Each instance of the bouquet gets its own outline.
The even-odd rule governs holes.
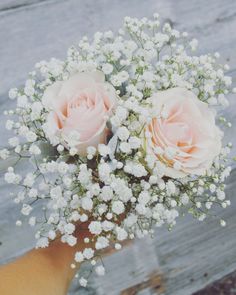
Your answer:
[[[181,33],[173,28],[167,23],[161,25],[157,13],[152,20],[126,17],[122,28],[115,35],[111,30],[104,33],[97,32],[91,42],[86,36],[75,46],[69,48],[67,56],[64,61],[53,58],[48,62],[42,61],[36,64],[23,88],[12,88],[9,93],[10,99],[16,99],[16,109],[4,112],[8,116],[12,116],[6,122],[6,129],[14,131],[14,136],[9,139],[10,149],[2,148],[0,155],[3,160],[13,156],[14,161],[5,174],[5,180],[10,184],[18,185],[19,189],[14,197],[14,201],[21,206],[21,212],[29,224],[36,229],[37,247],[47,247],[59,234],[61,241],[72,246],[79,242],[74,234],[77,222],[86,223],[91,234],[85,241],[93,240],[95,245],[76,253],[75,262],[90,260],[94,268],[96,263],[96,252],[111,245],[121,250],[123,240],[138,238],[154,233],[154,227],[166,226],[170,229],[175,225],[177,216],[189,213],[202,222],[215,204],[225,208],[231,204],[225,195],[225,179],[229,176],[231,168],[228,163],[229,154],[232,144],[222,145],[223,129],[231,125],[223,116],[217,116],[217,111],[228,105],[227,94],[236,90],[231,88],[231,78],[225,74],[229,67],[218,63],[219,53],[196,56],[192,53],[197,48],[197,39],[190,40],[186,32]],[[18,171],[18,163],[26,158],[29,168]],[[97,274],[104,274],[104,267],[100,265],[96,267]],[[82,286],[86,286],[88,280],[84,277],[79,279]],[[227,224],[216,215],[223,227]],[[18,220],[16,225],[21,225],[22,221]]]

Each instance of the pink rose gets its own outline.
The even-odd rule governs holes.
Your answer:
[[[210,110],[207,104],[199,100],[194,93],[182,88],[173,88],[165,91],[161,91],[153,95],[151,99],[154,108],[155,114],[151,122],[146,129],[146,147],[149,152],[156,155],[161,162],[165,163],[167,167],[165,173],[166,176],[176,178],[183,177],[189,174],[203,175],[206,171],[211,166],[214,159],[220,152],[221,148],[221,132],[215,123],[215,116],[212,110]]]
[[[80,155],[85,155],[87,146],[92,146],[96,147],[99,143],[105,143],[108,130],[107,131],[106,123],[112,109],[116,104],[117,97],[115,89],[109,83],[105,82],[105,78],[103,73],[99,71],[87,73],[78,73],[72,76],[67,81],[58,81],[47,88],[43,96],[42,101],[43,104],[49,111],[44,130],[47,136],[53,145],[61,143],[67,148],[76,148]]]

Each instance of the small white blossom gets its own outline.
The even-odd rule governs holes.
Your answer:
[[[33,155],[40,155],[41,154],[41,150],[40,149],[37,145],[33,144],[32,144],[29,149],[29,152]]]
[[[26,204],[23,204],[23,206],[21,210],[21,213],[26,216],[28,216],[31,212],[33,209],[30,205]]]
[[[189,202],[189,197],[185,192],[182,196],[181,194],[180,201],[183,205],[187,205]]]
[[[102,222],[102,227],[105,232],[111,231],[114,227],[114,224],[110,221],[105,220],[105,221]]]
[[[10,146],[15,147],[19,144],[19,140],[18,137],[13,137],[9,139],[8,142]]]
[[[21,178],[19,175],[15,174],[13,169],[8,168],[8,172],[6,174],[5,172],[4,178],[7,183],[12,184],[18,184],[20,182]]]
[[[35,175],[32,173],[28,173],[25,178],[23,182],[24,185],[30,187],[32,187],[35,181]]]
[[[12,130],[14,126],[14,121],[11,120],[7,120],[5,126],[7,130]]]
[[[87,282],[88,282],[85,278],[81,277],[79,281],[79,282],[82,287],[86,287],[87,286]]]
[[[103,249],[109,246],[109,241],[106,237],[101,236],[100,238],[99,236],[96,242],[95,247],[97,250]]]
[[[120,241],[127,239],[128,235],[128,234],[123,228],[119,227],[116,228],[117,239]]]
[[[76,252],[75,257],[75,261],[79,263],[83,262],[84,258],[83,253],[81,252]]]
[[[128,113],[127,109],[121,106],[118,106],[116,109],[116,117],[120,120],[118,121],[122,122],[127,118],[128,114]]]
[[[63,145],[59,144],[57,147],[57,151],[59,152],[63,152],[65,148],[64,147]]]
[[[48,238],[44,237],[40,237],[42,238],[38,239],[36,246],[38,248],[44,248],[48,247],[49,243],[49,242]]]
[[[90,232],[93,234],[98,235],[102,232],[102,227],[101,222],[97,221],[92,221],[89,225],[88,227]]]
[[[31,198],[36,198],[38,194],[38,190],[34,188],[31,188],[29,191],[28,196]]]
[[[129,154],[131,151],[131,147],[129,143],[125,142],[121,142],[120,146],[120,150],[124,153]]]
[[[82,197],[82,201],[81,204],[83,209],[86,210],[91,211],[93,207],[93,203],[92,199],[88,197],[84,197],[83,199]]]
[[[118,243],[115,244],[115,249],[118,250],[120,250],[122,247],[122,245]]]
[[[115,214],[119,215],[123,213],[125,210],[125,208],[123,202],[122,202],[118,200],[118,201],[113,202],[112,206],[112,210]]]
[[[75,225],[71,223],[69,223],[65,225],[64,229],[67,235],[68,233],[69,235],[73,233],[75,230]]]
[[[32,216],[33,217],[30,217],[29,221],[29,225],[33,227],[35,226],[36,222],[36,217]]]
[[[25,136],[26,136],[27,141],[31,142],[35,142],[37,139],[37,135],[32,131],[28,131]]]
[[[17,88],[13,88],[9,90],[9,98],[11,99],[15,99],[17,96],[18,91]]]
[[[218,190],[217,193],[217,198],[221,201],[223,201],[225,198],[225,192],[220,190]]]
[[[110,201],[113,197],[113,191],[110,186],[104,186],[101,191],[101,199],[104,201]]]
[[[134,136],[130,137],[128,142],[129,142],[131,148],[134,149],[138,149],[141,145],[141,140],[137,137]]]
[[[122,126],[123,127],[118,128],[117,133],[118,138],[122,141],[124,141],[128,140],[129,136],[129,131],[126,127]]]
[[[105,182],[107,182],[109,180],[111,171],[110,166],[106,163],[101,163],[103,164],[99,164],[98,169],[99,175],[101,180]]]
[[[99,154],[104,157],[105,157],[110,154],[111,151],[110,150],[109,146],[103,144],[99,144],[98,149]]]
[[[66,243],[67,241],[68,245],[72,247],[76,245],[77,241],[77,238],[71,235],[68,235],[66,238]]]
[[[107,63],[102,66],[102,70],[104,73],[104,74],[108,75],[112,73],[113,69],[113,66],[110,64]]]
[[[20,227],[21,225],[22,227],[22,221],[18,220],[16,222],[16,226]]]
[[[99,276],[104,276],[105,274],[105,269],[101,264],[99,267],[98,265],[95,269],[96,274]]]
[[[0,157],[2,160],[6,160],[10,155],[9,151],[7,149],[4,149],[0,150]]]
[[[94,255],[94,250],[91,248],[85,248],[83,252],[83,255],[85,259],[91,259]]]
[[[87,153],[88,155],[87,156],[90,161],[96,153],[96,148],[92,146],[88,146],[90,147],[87,147]]]
[[[173,181],[169,180],[166,185],[167,187],[167,192],[170,196],[171,195],[175,194],[176,190],[176,187]]]
[[[58,172],[63,175],[66,174],[69,169],[68,163],[67,165],[65,162],[60,162],[58,165]]]
[[[49,239],[54,240],[56,237],[56,232],[54,230],[50,230],[48,233],[48,235]]]
[[[220,222],[221,226],[224,227],[226,226],[226,222],[225,221],[221,219]]]
[[[26,95],[21,95],[23,96],[19,96],[17,99],[17,106],[23,108],[27,107],[28,103],[28,99]]]

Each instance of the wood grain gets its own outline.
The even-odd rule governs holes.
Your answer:
[[[1,80],[0,95],[0,122],[4,121],[3,110],[11,107],[12,102],[6,99],[9,88],[21,85],[36,62],[42,59],[48,59],[53,56],[59,58],[64,57],[67,47],[75,43],[85,34],[90,36],[97,31],[101,31],[110,29],[115,30],[121,25],[123,17],[127,15],[140,17],[145,16],[150,17],[154,12],[158,12],[164,20],[170,21],[176,29],[186,30],[194,37],[198,39],[200,44],[199,53],[213,52],[217,51],[221,53],[221,60],[230,64],[234,83],[236,82],[236,36],[235,32],[236,22],[236,0],[177,0],[128,0],[61,0],[57,1],[49,0],[44,1],[30,0],[2,0],[0,4],[0,76]],[[93,277],[88,289],[80,289],[75,281],[70,294],[105,295],[132,294],[133,290],[139,295],[162,293],[168,295],[189,295],[215,280],[220,278],[236,269],[236,237],[235,232],[236,216],[235,212],[236,208],[235,192],[236,188],[236,171],[234,171],[229,181],[227,193],[232,202],[231,207],[225,210],[221,209],[215,212],[221,217],[225,218],[228,224],[223,230],[216,219],[209,219],[203,223],[198,223],[189,216],[179,218],[179,222],[170,234],[165,228],[157,229],[154,239],[149,238],[129,244],[120,251],[103,258],[109,273],[104,277]],[[0,176],[0,263],[3,263],[19,255],[34,245],[34,233],[27,225],[19,229],[15,227],[15,221],[20,216],[18,208],[12,201],[10,195],[14,190],[11,186],[7,186]],[[236,146],[236,104],[235,95],[230,96],[231,107],[223,113],[235,124],[226,134],[226,138],[231,140]],[[2,125],[0,132],[0,146],[6,145],[8,136]],[[0,170],[1,177],[4,166],[1,161]],[[153,290],[157,281],[157,291]],[[24,164],[21,169],[27,169]]]
[[[28,6],[36,4],[39,4],[46,1],[53,1],[51,0],[1,0],[0,5],[0,11],[9,11],[17,9],[21,9],[21,8],[25,9]]]

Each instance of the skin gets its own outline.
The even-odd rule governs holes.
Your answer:
[[[49,247],[42,249],[34,249],[27,253],[23,256],[8,264],[0,267],[0,294],[3,295],[51,295],[62,295],[67,294],[68,289],[73,278],[80,265],[78,263],[75,269],[71,269],[71,264],[74,263],[74,256],[77,251],[82,251],[86,247],[93,247],[95,243],[91,241],[88,245],[84,243],[84,238],[87,237],[93,238],[86,227],[82,229],[78,225],[75,234],[78,239],[77,245],[73,247],[63,243],[58,239],[52,242]]]

